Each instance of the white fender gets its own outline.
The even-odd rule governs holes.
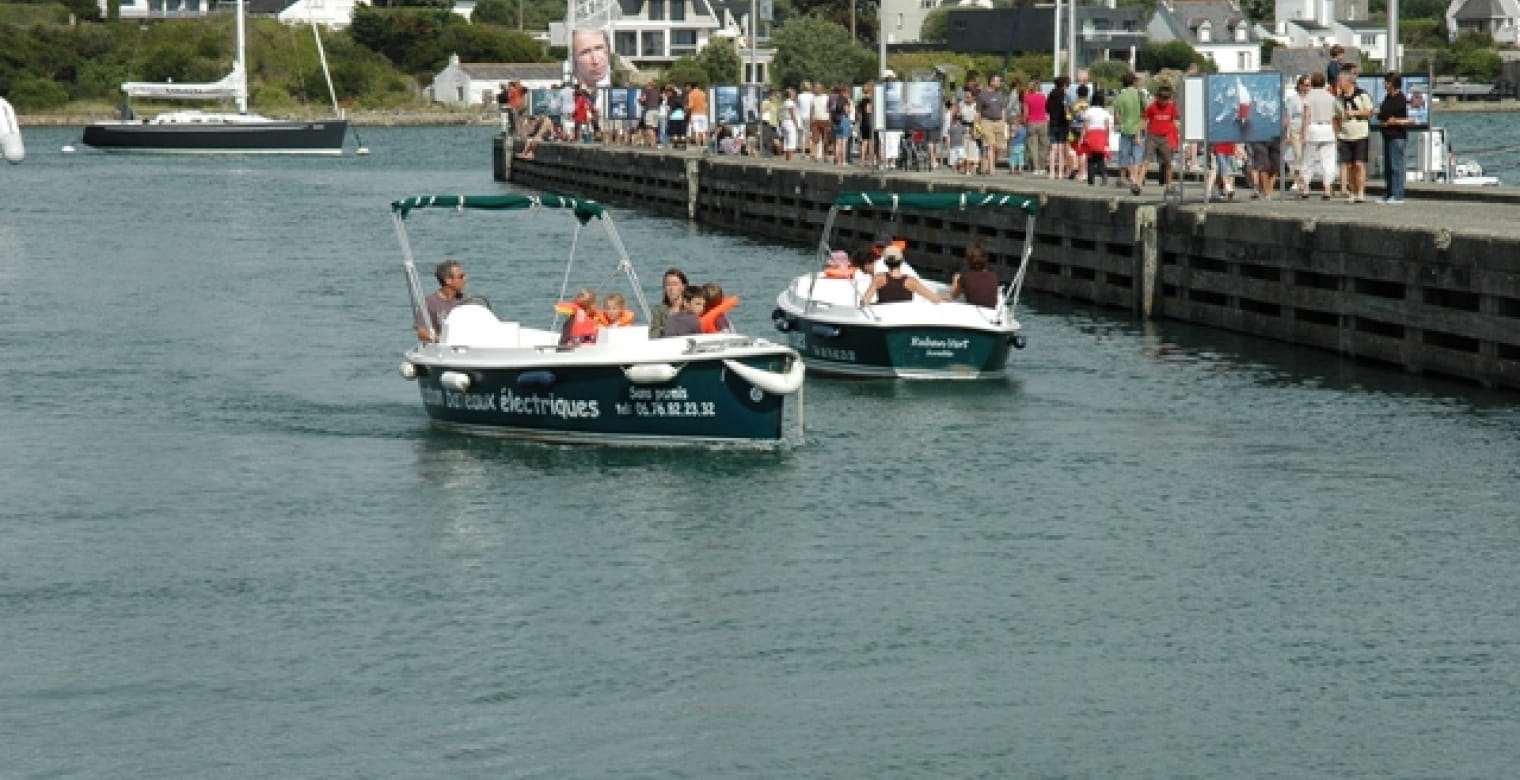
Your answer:
[[[468,374],[454,371],[444,371],[439,378],[439,383],[446,388],[458,392],[464,392],[470,387],[470,378]]]
[[[14,165],[24,161],[25,151],[18,119],[13,108],[4,98],[0,98],[0,156]]]
[[[624,367],[623,371],[627,379],[634,384],[662,384],[671,381],[679,374],[681,369],[668,363],[652,363],[650,364],[638,364]]]
[[[408,361],[403,361],[399,367],[399,371],[402,377],[409,380],[414,380],[417,376],[416,366]]]
[[[787,395],[795,393],[801,388],[805,374],[805,368],[801,359],[794,359],[791,368],[784,374],[778,374],[743,364],[735,360],[724,359],[724,365],[760,389],[775,395]]]

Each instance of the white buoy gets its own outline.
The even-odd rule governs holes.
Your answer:
[[[355,156],[367,156],[370,154],[370,150],[367,147],[361,146],[356,149]]]
[[[64,154],[72,154],[76,152],[76,148],[72,145],[64,145],[60,151]]]

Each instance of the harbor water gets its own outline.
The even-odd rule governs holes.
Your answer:
[[[490,179],[488,127],[361,130],[372,157],[331,159],[180,159],[57,153],[78,130],[28,129],[26,163],[0,169],[0,356],[7,367],[0,408],[0,777],[965,778],[1497,778],[1513,776],[1520,734],[1520,413],[1516,396],[1344,361],[1332,355],[1033,296],[1021,315],[1030,342],[1002,381],[942,385],[808,379],[805,441],[776,453],[559,447],[470,438],[434,430],[396,364],[413,336],[388,201],[408,194],[501,192]],[[738,325],[765,334],[775,292],[808,261],[807,247],[768,245],[618,208],[613,213],[652,297],[668,265],[739,294]],[[498,309],[547,322],[568,235],[563,221],[442,215],[437,227],[413,231],[422,263],[456,255]]]

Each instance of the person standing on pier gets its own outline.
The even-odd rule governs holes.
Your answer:
[[[1126,72],[1121,79],[1122,88],[1115,99],[1113,115],[1120,134],[1117,165],[1124,177],[1128,180],[1132,194],[1140,194],[1140,183],[1144,181],[1145,158],[1144,153],[1144,107],[1142,98],[1136,85],[1137,77],[1133,72]]]
[[[1336,134],[1334,126],[1334,118],[1338,101],[1322,73],[1315,72],[1310,79],[1311,88],[1304,99],[1304,118],[1305,162],[1304,173],[1305,187],[1300,197],[1306,197],[1316,169],[1318,169],[1323,183],[1323,200],[1331,200],[1336,174]]]
[[[1040,90],[1040,83],[1032,78],[1028,89],[1023,96],[1024,108],[1023,118],[1028,134],[1026,142],[1030,166],[1034,175],[1046,175],[1050,145],[1048,115],[1045,95]]]
[[[1364,201],[1366,180],[1366,165],[1368,153],[1369,120],[1373,113],[1373,104],[1370,96],[1356,85],[1355,71],[1351,69],[1342,69],[1340,77],[1340,88],[1336,114],[1338,128],[1337,141],[1337,152],[1340,162],[1343,188],[1348,203],[1359,203]]]
[[[1383,171],[1386,189],[1385,195],[1379,202],[1385,204],[1403,204],[1405,194],[1407,127],[1410,123],[1407,100],[1401,90],[1402,76],[1398,71],[1391,71],[1384,76],[1386,95],[1378,111],[1384,145],[1383,158]]]
[[[860,165],[868,168],[878,163],[875,152],[876,146],[874,140],[875,131],[873,98],[874,94],[874,81],[866,81],[862,91],[862,96],[856,107],[856,113],[857,135],[861,139],[860,150]]]
[[[985,174],[996,173],[999,155],[1006,153],[1008,133],[1008,96],[1002,91],[1002,76],[994,74],[990,78],[987,86],[977,94],[975,104],[979,134],[984,144],[984,152],[980,165],[979,172]]]
[[[1156,158],[1164,193],[1171,189],[1173,182],[1173,160],[1179,135],[1180,113],[1172,98],[1172,87],[1165,83],[1157,89],[1155,97],[1143,112],[1146,124],[1145,159]],[[1132,193],[1138,195],[1141,191],[1144,174],[1142,169],[1140,178],[1132,182]]]

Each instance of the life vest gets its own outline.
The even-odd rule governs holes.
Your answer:
[[[614,326],[618,327],[629,326],[633,324],[635,318],[634,313],[630,310],[625,309],[619,315],[616,322],[611,321],[611,319],[605,312],[599,311],[595,312],[594,317],[596,324],[603,327]]]
[[[855,271],[854,266],[836,266],[830,265],[825,270],[825,277],[832,279],[848,279],[853,278]]]
[[[739,301],[738,296],[727,296],[716,305],[704,311],[700,318],[702,333],[718,333],[718,319],[738,305]]]
[[[574,344],[594,343],[597,335],[597,318],[594,311],[588,311],[572,301],[555,304],[555,311],[570,318],[569,341]]]

